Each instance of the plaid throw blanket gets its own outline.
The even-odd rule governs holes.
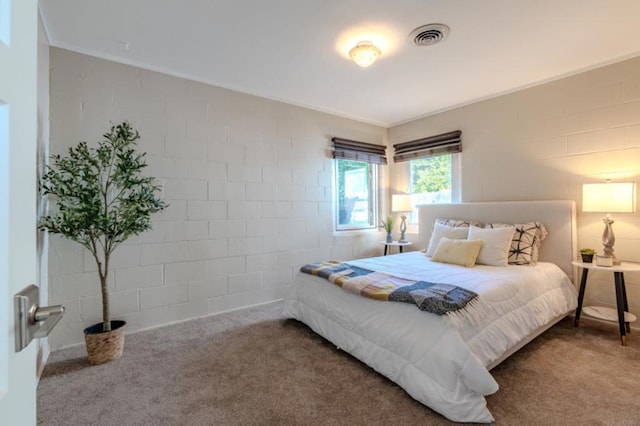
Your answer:
[[[415,304],[421,310],[440,315],[444,315],[462,309],[470,302],[477,297],[476,293],[453,285],[409,280],[335,261],[326,261],[306,265],[301,268],[302,272],[317,276],[328,280],[346,291],[376,300],[401,302]]]

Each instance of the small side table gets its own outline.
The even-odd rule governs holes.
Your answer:
[[[388,243],[385,241],[380,242],[384,245],[384,256],[386,256],[388,251],[388,247],[390,246],[394,246],[398,247],[399,253],[403,253],[403,248],[412,244],[412,242],[404,242],[394,241],[390,243]]]
[[[582,273],[577,306],[574,321],[574,327],[578,326],[581,313],[588,274],[588,270],[600,270],[613,272],[615,285],[617,310],[604,307],[584,307],[585,314],[598,318],[610,321],[618,321],[621,339],[621,344],[626,346],[626,334],[630,332],[630,322],[637,320],[636,316],[628,312],[628,305],[624,277],[624,272],[640,272],[640,264],[623,262],[619,265],[614,265],[610,267],[599,266],[594,263],[586,263],[575,260],[572,264],[582,269]]]

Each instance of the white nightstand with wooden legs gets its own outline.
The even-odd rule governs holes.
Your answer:
[[[403,248],[412,244],[411,242],[401,242],[397,241],[389,242],[383,241],[380,243],[384,244],[384,256],[386,256],[387,255],[389,246],[394,246],[398,247],[399,253],[403,253]]]
[[[597,318],[610,321],[618,321],[622,345],[626,345],[626,336],[630,331],[630,322],[636,321],[636,316],[628,312],[628,304],[624,278],[624,272],[640,272],[640,264],[624,262],[620,264],[606,267],[597,265],[594,263],[587,263],[574,261],[572,265],[582,268],[582,273],[577,306],[574,321],[574,327],[578,326],[581,313],[583,312],[588,315]],[[587,280],[589,270],[599,270],[613,272],[616,297],[616,309],[604,307],[592,306],[582,307]]]

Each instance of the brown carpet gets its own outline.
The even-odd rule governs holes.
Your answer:
[[[38,388],[38,425],[404,425],[447,425],[452,423],[409,397],[403,390],[355,359],[342,352],[297,321],[281,319],[281,302],[256,308],[201,319],[127,336],[125,353],[121,359],[101,366],[90,366],[85,360],[83,346],[52,353]],[[640,334],[631,334],[627,348],[619,344],[616,326],[583,320],[579,329],[573,329],[570,319],[565,319],[492,371],[501,389],[486,400],[499,425],[640,425]]]

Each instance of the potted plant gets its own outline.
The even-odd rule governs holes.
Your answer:
[[[387,232],[386,239],[386,243],[391,243],[393,242],[393,238],[391,233],[393,228],[393,225],[394,221],[392,216],[388,214],[386,222],[385,221],[381,221],[382,225],[380,226]]]
[[[594,256],[596,252],[594,249],[588,248],[584,248],[580,250],[580,254],[583,262],[588,263],[592,263],[593,259]]]
[[[108,276],[111,256],[116,248],[130,237],[151,229],[151,214],[162,211],[167,205],[156,195],[160,188],[153,177],[141,177],[141,172],[147,165],[145,159],[146,153],[138,153],[135,149],[136,140],[140,138],[138,131],[132,128],[127,121],[111,127],[97,147],[89,147],[86,142],[80,142],[77,146],[69,148],[66,156],[55,155],[40,182],[41,192],[54,201],[55,210],[39,220],[38,228],[54,234],[58,234],[77,242],[88,250],[95,260],[101,289],[102,305],[102,322],[84,329],[89,363],[98,364],[119,358],[124,348],[124,321],[111,321],[109,301]]]

